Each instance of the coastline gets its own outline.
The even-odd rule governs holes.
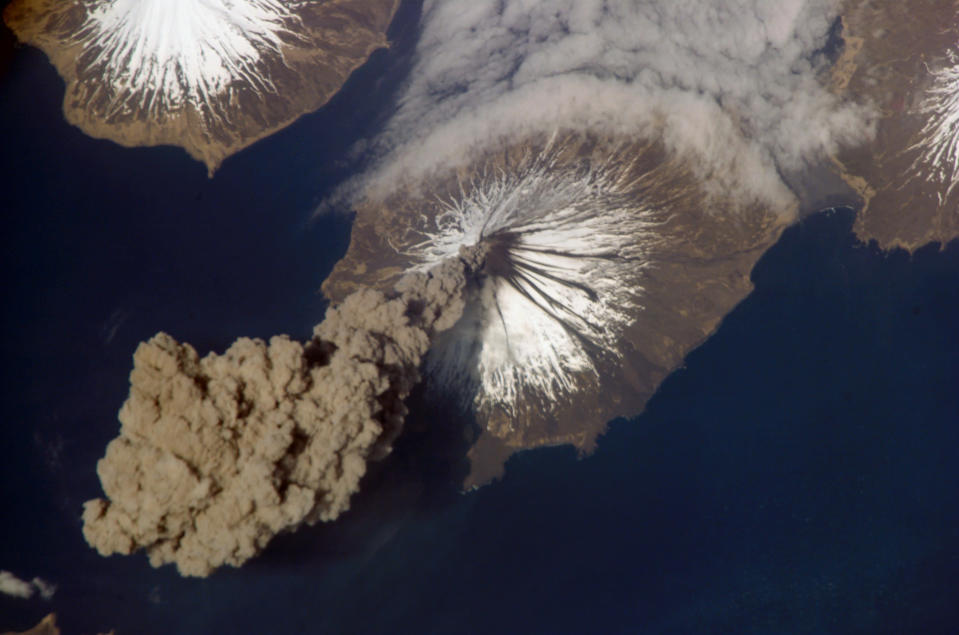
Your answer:
[[[205,164],[211,179],[225,159],[289,126],[303,116],[324,106],[336,95],[357,69],[365,65],[374,51],[390,47],[386,34],[399,8],[401,0],[375,0],[385,8],[382,20],[371,10],[371,26],[350,26],[337,13],[339,3],[320,6],[320,15],[314,15],[305,27],[316,48],[308,51],[300,47],[286,47],[274,69],[290,75],[284,82],[295,82],[277,95],[264,94],[241,98],[244,103],[252,98],[256,107],[250,112],[238,110],[233,97],[218,96],[224,112],[234,119],[229,129],[211,129],[209,116],[189,102],[179,110],[164,113],[159,121],[137,112],[106,116],[102,107],[97,75],[87,77],[76,65],[85,53],[81,45],[67,41],[65,34],[73,32],[85,18],[80,7],[61,6],[56,0],[16,0],[3,9],[4,22],[19,40],[44,52],[66,85],[62,103],[63,115],[67,121],[94,139],[107,139],[127,148],[166,145],[178,146],[194,159]],[[328,52],[318,43],[335,34]]]

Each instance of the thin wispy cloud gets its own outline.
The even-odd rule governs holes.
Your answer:
[[[29,581],[21,579],[11,572],[4,570],[0,570],[0,593],[10,596],[25,599],[29,599],[33,597],[37,594],[44,600],[51,600],[56,591],[56,586],[46,581],[39,577],[35,577]]]

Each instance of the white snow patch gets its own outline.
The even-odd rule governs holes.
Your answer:
[[[285,1],[278,0],[109,0],[92,11],[74,39],[95,54],[88,66],[102,70],[104,81],[113,87],[116,97],[112,106],[115,111],[124,112],[134,108],[156,114],[181,107],[187,100],[199,106],[226,92],[237,82],[248,84],[258,90],[274,90],[269,76],[257,66],[266,51],[282,56],[283,37],[298,37],[289,27],[298,19]]]
[[[525,170],[491,171],[472,181],[455,200],[445,201],[445,209],[419,243],[408,250],[422,269],[457,253],[460,246],[485,242],[505,255],[507,272],[489,264],[496,254],[489,255],[485,279],[458,326],[439,337],[427,361],[427,371],[438,385],[464,395],[478,411],[500,408],[513,416],[518,402],[553,404],[584,388],[582,374],[598,377],[597,362],[619,358],[618,339],[640,307],[642,271],[649,265],[649,248],[653,242],[653,213],[635,198],[635,183],[626,181],[630,166],[591,163],[585,170],[556,165],[556,154],[548,150]]]

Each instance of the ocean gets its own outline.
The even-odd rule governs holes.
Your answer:
[[[462,495],[466,423],[415,393],[405,433],[390,458],[372,469],[350,512],[337,522],[278,537],[261,557],[203,580],[181,579],[171,567],[151,569],[144,556],[101,558],[81,538],[81,502],[101,494],[94,466],[119,427],[115,414],[126,396],[132,351],[160,329],[205,351],[224,349],[238,336],[307,338],[327,306],[318,287],[348,246],[351,218],[344,213],[312,217],[317,204],[361,165],[343,159],[356,141],[382,123],[408,60],[416,9],[407,4],[391,33],[394,48],[377,54],[327,107],[228,160],[212,181],[202,165],[175,148],[126,149],[87,137],[65,123],[60,111],[63,84],[42,54],[32,48],[0,53],[0,173],[3,208],[2,398],[0,402],[0,567],[27,579],[37,575],[59,586],[52,600],[0,597],[0,630],[26,628],[54,610],[64,633],[379,633],[953,633],[959,631],[959,252],[959,243],[886,253],[854,240],[851,209],[820,213],[789,229],[752,272],[756,289],[660,388],[642,415],[612,422],[594,454],[583,458],[567,447],[531,451],[510,459],[504,480]]]

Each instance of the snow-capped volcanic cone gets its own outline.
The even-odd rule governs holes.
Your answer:
[[[840,152],[836,161],[846,181],[860,192],[865,205],[856,222],[856,232],[865,239],[875,239],[884,246],[901,246],[912,250],[934,240],[943,243],[959,237],[959,2],[952,0],[917,0],[906,3],[846,1],[843,14],[844,51],[833,71],[834,90],[841,94],[874,102],[882,113],[875,141]]]
[[[703,181],[685,160],[666,150],[662,142],[568,131],[492,145],[466,165],[452,167],[359,206],[348,253],[324,285],[324,291],[336,301],[363,284],[388,289],[405,270],[423,270],[455,254],[460,247],[480,245],[487,254],[484,268],[473,280],[463,318],[435,341],[425,365],[428,389],[456,398],[483,430],[471,453],[472,472],[466,486],[479,485],[496,476],[510,453],[523,448],[570,443],[587,452],[612,417],[637,414],[665,376],[679,365],[687,353],[711,333],[722,317],[752,289],[748,274],[756,260],[778,237],[793,211],[740,201]]]
[[[15,0],[4,10],[4,20],[22,41],[38,46],[48,55],[67,84],[63,110],[67,119],[93,137],[110,139],[127,146],[170,144],[181,146],[213,172],[225,158],[324,104],[375,49],[386,46],[385,32],[399,3],[393,0]]]

